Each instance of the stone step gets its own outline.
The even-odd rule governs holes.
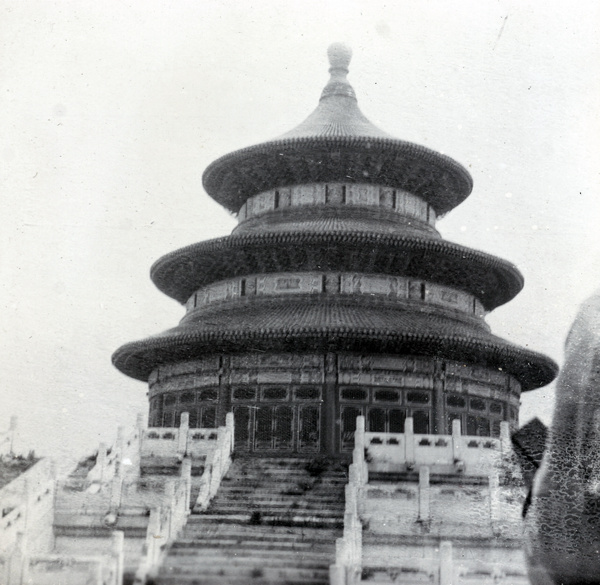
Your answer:
[[[201,516],[191,515],[184,529],[185,534],[197,534],[215,537],[225,533],[227,536],[236,535],[243,537],[249,537],[255,539],[261,539],[266,538],[271,539],[276,538],[282,541],[292,539],[297,539],[309,541],[316,541],[334,539],[340,536],[339,531],[335,529],[327,530],[320,528],[305,528],[301,530],[294,528],[278,526],[261,527],[256,525],[240,524],[233,523],[220,525],[216,524],[208,524],[204,522]]]
[[[248,576],[220,575],[196,575],[178,576],[161,575],[152,581],[156,585],[282,585],[283,582],[286,585],[329,585],[329,576],[320,576],[309,579],[305,577],[295,579],[288,575],[284,582],[277,579],[271,580],[256,576],[246,577]]]
[[[289,519],[292,518],[312,518],[322,520],[340,518],[343,514],[343,510],[338,511],[316,510],[303,510],[284,508],[279,509],[271,508],[266,508],[254,509],[247,507],[240,506],[231,508],[226,511],[220,510],[211,512],[210,510],[203,515],[211,520],[217,517],[224,522],[228,522],[231,517],[236,518],[247,518],[246,523],[253,525],[258,525],[266,523],[265,518]]]
[[[179,556],[208,557],[212,558],[225,553],[226,549],[236,549],[233,553],[227,550],[227,554],[237,558],[247,557],[252,558],[262,558],[273,559],[277,558],[296,559],[309,559],[325,561],[330,560],[335,552],[335,546],[331,544],[317,546],[313,543],[289,542],[283,543],[275,541],[241,541],[237,539],[230,539],[220,538],[207,541],[181,538],[170,549],[171,556]]]
[[[234,475],[232,474],[222,479],[221,485],[226,486],[237,483],[245,482],[254,483],[260,485],[272,485],[275,483],[288,483],[299,482],[317,485],[343,485],[347,483],[348,478],[344,476],[340,477],[333,477],[323,476],[315,478],[305,473],[289,474],[280,473],[274,474],[266,474],[262,473],[255,475],[246,475],[237,473]]]
[[[347,482],[347,471],[339,466],[322,469],[314,458],[263,459],[252,457],[244,458],[236,457],[207,511],[195,510],[177,540],[170,547],[155,582],[159,585],[322,585],[329,584],[329,566],[335,562],[335,542],[342,534],[344,511],[344,489]]]
[[[188,577],[198,579],[203,579],[213,577],[222,577],[225,584],[230,577],[239,578],[245,578],[247,583],[252,583],[254,579],[262,578],[271,583],[287,583],[289,578],[302,583],[311,580],[329,579],[329,567],[324,567],[309,569],[298,569],[289,567],[268,567],[263,565],[252,566],[248,565],[238,566],[237,565],[201,567],[202,577],[198,577],[199,567],[192,565],[188,567],[182,566],[169,566],[167,559],[159,571],[158,583],[163,583],[162,576],[176,577],[180,579]]]
[[[213,556],[196,556],[189,554],[181,554],[180,550],[177,555],[169,555],[161,567],[166,571],[179,570],[186,572],[192,566],[196,568],[209,569],[213,572],[217,569],[229,569],[238,568],[245,570],[249,567],[263,567],[273,569],[278,568],[308,570],[316,569],[320,570],[327,569],[333,560],[332,555],[324,557],[310,557],[288,552],[283,556],[262,557],[253,555],[251,550],[243,554],[221,554],[213,552]]]
[[[254,546],[255,547],[270,548],[277,547],[282,550],[293,549],[312,551],[320,551],[333,549],[335,545],[335,539],[341,536],[341,530],[340,533],[327,538],[305,540],[303,536],[295,535],[291,535],[287,538],[275,537],[270,538],[237,533],[206,536],[185,533],[172,544],[173,548],[189,548],[195,546],[199,546],[211,548],[230,546],[237,546],[245,548]]]
[[[313,508],[338,510],[343,509],[345,504],[344,500],[321,499],[315,498],[310,499],[298,497],[293,499],[289,498],[269,498],[266,496],[263,498],[253,498],[250,500],[246,500],[239,498],[228,499],[222,496],[214,499],[210,504],[209,509],[218,510],[216,509],[225,510],[230,507],[247,506],[253,508],[262,508],[266,507],[279,508],[296,508],[303,510]]]
[[[283,492],[262,490],[257,493],[253,493],[252,490],[244,490],[226,491],[220,492],[212,499],[211,503],[227,501],[259,501],[267,499],[274,501],[294,501],[298,500],[322,503],[333,502],[331,503],[344,502],[345,498],[345,493],[341,491],[334,492],[325,490],[321,492],[308,491],[303,493],[294,491],[287,491]]]
[[[253,503],[257,505],[263,505],[269,503],[276,505],[288,505],[323,506],[331,505],[335,508],[344,504],[345,499],[342,493],[336,496],[328,495],[330,496],[308,495],[307,496],[295,495],[262,494],[246,498],[237,494],[222,494],[218,495],[212,500],[210,504],[213,508],[225,504],[244,502],[245,503]]]
[[[257,496],[261,494],[300,495],[304,496],[313,494],[322,496],[343,494],[345,489],[346,483],[337,485],[325,484],[316,484],[297,482],[286,483],[280,482],[267,483],[259,485],[253,485],[248,483],[237,482],[221,485],[217,495],[228,494],[252,494]]]
[[[293,457],[281,457],[278,455],[273,457],[265,456],[245,456],[237,453],[234,457],[236,463],[243,464],[267,466],[283,466],[287,467],[298,466],[305,466],[309,464],[313,465],[319,462],[323,458],[315,454]],[[347,466],[348,465],[334,459],[334,461],[324,462],[323,465],[327,465],[329,469],[334,469]]]
[[[223,513],[221,514],[238,513],[239,511],[253,513],[251,512],[272,510],[279,513],[296,511],[299,513],[311,512],[318,513],[323,512],[327,513],[340,514],[344,513],[345,506],[344,502],[328,503],[293,501],[283,502],[266,501],[250,502],[246,503],[242,501],[221,502],[217,505],[210,505],[207,510],[197,512],[197,515]]]
[[[343,527],[343,518],[338,514],[331,517],[324,516],[322,517],[306,515],[306,516],[297,515],[291,516],[286,515],[276,516],[278,515],[261,514],[260,518],[252,521],[258,525],[269,525],[274,524],[288,526],[327,527]],[[249,524],[252,518],[252,513],[220,514],[207,514],[201,515],[206,522],[221,523],[242,523]]]
[[[347,470],[333,470],[327,469],[322,471],[314,472],[306,467],[267,466],[263,465],[236,465],[240,475],[256,475],[260,474],[277,475],[297,475],[302,474],[312,478],[325,477],[340,478],[349,476]]]

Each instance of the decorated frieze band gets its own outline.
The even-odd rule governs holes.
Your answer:
[[[436,386],[436,380],[440,381],[444,393],[467,394],[493,400],[506,399],[507,395],[511,404],[518,405],[520,393],[520,385],[513,377],[499,370],[447,360],[414,356],[338,355],[335,376],[338,384],[356,387],[389,388],[409,388],[415,390],[433,390]],[[201,391],[204,400],[210,400],[211,393],[203,389],[223,386],[258,385],[285,385],[324,384],[326,355],[280,353],[253,354],[249,353],[221,358],[214,356],[186,362],[162,366],[153,373],[150,384],[150,397],[165,393],[179,393],[189,391]],[[220,364],[221,370],[214,370]]]
[[[242,298],[316,294],[361,295],[398,300],[414,300],[456,310],[481,318],[486,314],[481,302],[472,295],[449,287],[409,278],[385,275],[372,275],[353,273],[334,273],[300,272],[298,273],[284,273],[250,276],[214,283],[197,291],[187,302],[186,309],[190,312],[214,304]]]
[[[316,183],[318,184],[299,185],[262,192],[248,199],[241,208],[238,214],[239,222],[277,210],[293,207],[330,205],[342,205],[358,207],[377,207],[396,212],[400,215],[416,219],[435,226],[436,216],[434,209],[422,199],[406,191],[382,186],[366,184]]]

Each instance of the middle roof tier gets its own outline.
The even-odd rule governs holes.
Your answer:
[[[437,238],[350,231],[317,232],[303,231],[288,231],[234,235],[196,243],[163,256],[151,267],[151,278],[159,290],[183,304],[200,288],[218,281],[245,275],[290,272],[332,271],[390,275],[421,279],[463,291],[478,298],[487,312],[511,300],[522,289],[523,277],[514,265],[494,256]]]

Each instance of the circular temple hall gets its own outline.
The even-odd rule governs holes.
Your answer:
[[[151,276],[158,289],[185,306],[185,314],[178,326],[151,338],[124,345],[114,353],[113,362],[122,373],[149,383],[149,427],[175,427],[187,411],[191,428],[213,428],[223,425],[228,411],[234,414],[235,450],[251,453],[323,453],[340,456],[353,450],[356,416],[364,415],[367,432],[403,433],[406,417],[412,417],[415,434],[451,434],[453,419],[460,419],[463,434],[498,437],[502,420],[517,430],[520,393],[547,385],[557,374],[557,365],[545,356],[517,346],[492,334],[484,315],[513,298],[523,287],[523,277],[512,264],[490,255],[443,240],[436,228],[436,220],[466,199],[473,189],[470,174],[452,159],[421,146],[393,138],[368,121],[358,107],[355,93],[347,78],[351,52],[338,43],[329,47],[330,77],[315,111],[300,125],[277,139],[230,153],[212,163],[202,176],[205,189],[214,200],[237,215],[239,222],[232,235],[195,244],[168,254],[152,265]]]

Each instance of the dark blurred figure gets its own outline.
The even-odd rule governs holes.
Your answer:
[[[600,585],[600,291],[583,305],[566,340],[566,359],[557,382],[553,421],[548,433],[546,450],[539,469],[535,475],[531,494],[525,506],[526,552],[529,575],[532,585]]]

